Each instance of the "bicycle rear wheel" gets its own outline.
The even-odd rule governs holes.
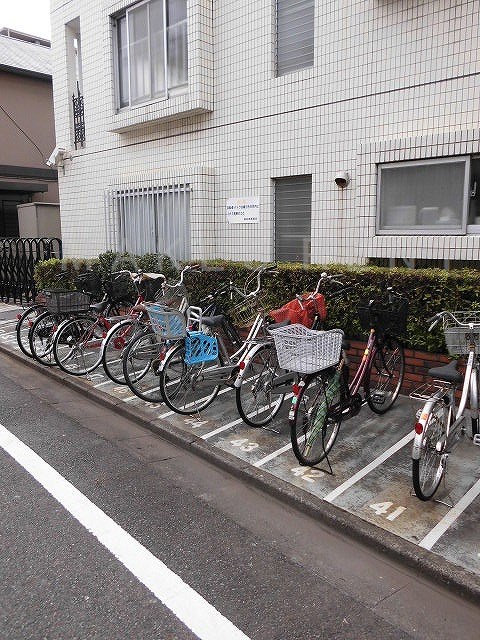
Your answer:
[[[131,340],[144,331],[144,324],[140,325],[137,320],[129,318],[121,321],[116,324],[109,330],[102,346],[102,363],[105,373],[111,380],[117,384],[127,384],[125,378],[123,371],[123,356],[127,346]]]
[[[61,325],[55,335],[53,343],[53,353],[56,364],[65,372],[75,376],[80,376],[91,372],[101,363],[101,348],[105,328],[98,318],[90,316],[80,316],[68,320]]]
[[[341,401],[344,396],[344,379],[341,371],[329,369],[318,373],[307,376],[304,384],[300,386],[300,390],[296,399],[293,417],[290,421],[291,441],[294,454],[302,465],[314,466],[324,459],[332,449],[338,435],[342,420]]]
[[[366,398],[368,405],[372,411],[378,414],[384,414],[392,407],[398,396],[403,382],[405,367],[405,359],[403,346],[397,338],[390,336],[385,336],[379,345],[371,361],[367,371],[364,386]]]
[[[248,363],[243,373],[242,385],[236,389],[236,403],[237,409],[244,422],[253,427],[261,427],[271,422],[281,408],[286,393],[275,386],[275,379],[285,371],[279,368],[276,350],[273,344],[265,344],[259,349]]]
[[[415,493],[420,500],[426,501],[432,498],[439,486],[445,472],[444,457],[446,431],[447,427],[448,413],[445,409],[444,403],[440,400],[433,405],[423,431],[420,458],[412,460],[412,480]]]
[[[122,359],[124,380],[133,393],[141,399],[147,402],[163,402],[163,397],[160,390],[159,369],[161,361],[166,351],[166,346],[164,340],[158,338],[151,328],[147,328],[140,334],[132,338],[128,343],[124,351]]]
[[[183,341],[168,353],[160,373],[160,390],[166,405],[179,414],[188,415],[200,412],[211,404],[219,392],[220,386],[216,380],[209,376],[221,364],[218,358],[212,362],[190,365],[185,364],[185,345]]]
[[[45,306],[40,304],[36,304],[25,309],[19,318],[16,324],[16,336],[18,345],[22,352],[29,358],[33,358],[29,343],[29,334],[33,325],[33,324],[40,314],[46,311]]]
[[[28,334],[29,343],[29,347],[32,355],[37,361],[46,366],[55,366],[55,362],[53,352],[53,343],[54,335],[58,327],[65,318],[65,316],[59,316],[46,311],[40,314],[33,324]]]

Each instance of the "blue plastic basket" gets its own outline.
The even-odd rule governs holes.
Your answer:
[[[185,341],[185,361],[188,365],[204,363],[216,360],[218,356],[218,344],[216,336],[211,336],[199,331],[192,331],[189,332]]]
[[[150,319],[151,325],[155,333],[159,336],[166,339],[179,339],[186,336],[186,323],[185,316],[180,312],[176,310],[170,310],[161,305],[153,303],[144,303]]]

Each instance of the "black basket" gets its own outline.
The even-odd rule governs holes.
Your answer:
[[[398,298],[391,301],[379,301],[375,300],[372,305],[365,304],[357,307],[357,311],[362,329],[368,331],[372,328],[379,332],[386,333],[393,335],[405,335],[407,328],[408,306],[408,300]]]
[[[46,301],[45,304],[47,311],[54,314],[75,313],[84,312],[89,310],[91,299],[90,295],[86,293],[78,291],[60,290],[49,290],[44,292]]]
[[[103,292],[102,286],[102,282],[101,278],[99,274],[91,271],[90,271],[77,275],[75,281],[75,285],[78,290],[89,294],[95,298],[101,297]]]
[[[111,301],[132,301],[135,297],[134,288],[131,279],[128,275],[122,275],[122,276],[105,280],[103,286],[105,292]]]

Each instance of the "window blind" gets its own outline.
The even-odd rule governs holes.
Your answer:
[[[296,70],[313,66],[314,62],[314,0],[277,0],[276,22],[277,26],[277,76],[283,75]]]
[[[311,219],[312,197],[312,175],[305,175],[275,179],[275,256],[277,260],[282,261],[310,263],[311,259]]]

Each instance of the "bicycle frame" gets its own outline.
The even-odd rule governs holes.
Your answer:
[[[219,367],[209,367],[208,362],[203,372],[204,377],[212,381],[216,381],[220,384],[224,384],[229,381],[233,374],[239,366],[241,360],[255,342],[260,332],[263,325],[263,314],[259,313],[256,317],[252,326],[247,336],[238,349],[233,354],[229,354],[221,335],[216,335],[218,342],[222,365]],[[238,376],[235,381],[235,387],[237,384]]]
[[[447,428],[443,442],[438,442],[437,446],[444,450],[446,455],[453,451],[460,438],[459,429],[461,434],[465,434],[465,411],[468,399],[472,418],[478,420],[479,411],[478,400],[478,370],[480,366],[476,352],[475,343],[470,344],[461,396],[458,406],[456,408],[455,393],[457,388],[456,384],[440,380],[433,380],[439,385],[437,390],[425,403],[415,426],[415,435],[412,448],[412,459],[419,460],[421,456],[423,441],[423,433],[432,412],[434,406],[438,401],[442,401],[448,410]],[[447,404],[445,398],[449,399]],[[411,397],[416,397],[412,393]]]

